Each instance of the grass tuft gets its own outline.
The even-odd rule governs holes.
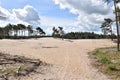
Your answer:
[[[107,64],[110,63],[110,59],[106,57],[101,57],[99,60],[99,62],[103,64]]]

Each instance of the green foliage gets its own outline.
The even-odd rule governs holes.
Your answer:
[[[63,39],[64,38],[64,34],[63,27],[58,26],[58,28],[53,27],[52,31],[53,29],[52,37],[57,38],[62,38]]]
[[[111,35],[107,35],[97,34],[93,32],[71,32],[66,34],[65,33],[64,38],[69,39],[98,39],[111,38]],[[112,35],[113,38],[116,38],[116,35]]]
[[[100,52],[99,48],[98,50],[97,48],[95,51],[94,50],[92,54],[95,55],[99,54]]]
[[[110,59],[106,57],[101,57],[99,60],[99,62],[103,64],[110,63]]]
[[[37,30],[37,34],[35,35],[39,34],[39,36],[44,35],[45,35],[45,33],[42,28],[38,27],[35,29]]]
[[[103,23],[102,24],[100,28],[101,28],[105,36],[106,35],[111,34],[112,36],[112,26],[111,26],[113,22],[110,18],[105,18]]]

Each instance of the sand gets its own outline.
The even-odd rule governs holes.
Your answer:
[[[40,75],[38,76],[39,75],[33,76],[35,77],[31,80],[42,80],[46,78],[46,80],[110,80],[107,76],[101,73],[95,68],[91,65],[91,62],[89,58],[88,53],[97,48],[112,46],[115,46],[115,42],[114,44],[111,40],[101,39],[92,40],[88,39],[84,40],[83,39],[79,40],[65,40],[49,38],[40,38],[42,39],[38,39],[18,40],[8,40],[6,39],[0,40],[0,52],[6,53],[8,54],[24,56],[30,58],[39,59],[45,62],[55,65],[56,67],[53,68],[49,71],[52,73],[50,73],[45,76],[42,76],[45,78],[40,77]],[[23,79],[26,80],[30,80],[29,78],[27,79]],[[37,76],[37,79],[34,78]]]

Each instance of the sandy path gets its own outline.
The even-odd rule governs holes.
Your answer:
[[[98,72],[97,69],[93,68],[90,63],[90,61],[88,57],[87,53],[95,49],[96,48],[110,46],[116,45],[109,40],[65,40],[63,41],[59,39],[47,38],[42,38],[44,39],[40,39],[36,40],[35,39],[25,40],[0,40],[0,51],[3,52],[8,53],[14,55],[23,55],[27,57],[41,59],[41,60],[46,62],[52,64],[56,65],[60,67],[60,70],[57,70],[56,73],[60,73],[57,76],[58,79],[59,77],[59,80],[109,80],[108,78],[101,73]],[[41,80],[43,79],[39,79],[37,80]]]

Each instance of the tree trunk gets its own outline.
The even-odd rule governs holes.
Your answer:
[[[117,20],[118,15],[116,11],[117,11],[116,0],[114,0],[114,4],[115,14],[116,22],[117,34],[117,49],[119,52],[119,40],[120,42],[119,37],[119,29],[118,18]]]

